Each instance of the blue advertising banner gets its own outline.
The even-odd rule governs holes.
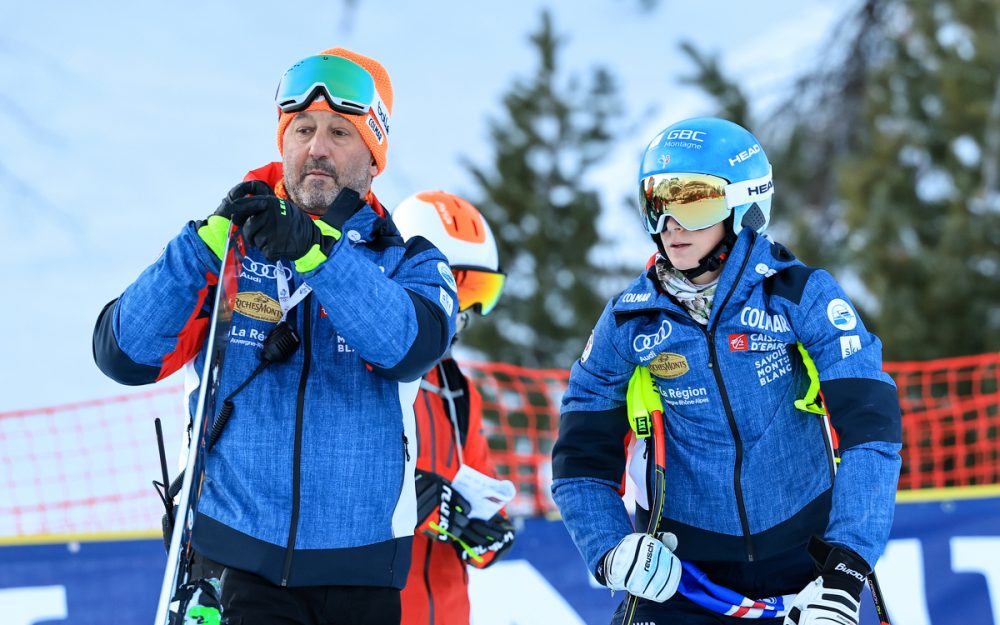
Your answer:
[[[890,543],[877,568],[893,625],[1000,625],[1000,489],[990,487],[901,494]],[[109,622],[139,624],[152,623],[166,556],[160,538],[146,538],[0,546],[0,611],[7,625],[102,625]],[[509,556],[488,570],[469,572],[474,625],[594,625],[608,623],[612,611],[625,596],[595,585],[560,521],[527,519]],[[865,599],[863,623],[877,625],[869,600]]]

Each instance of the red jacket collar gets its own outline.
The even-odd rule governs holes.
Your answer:
[[[283,197],[287,197],[287,193],[284,188],[283,169],[281,162],[272,162],[250,171],[244,176],[244,181],[258,180],[264,182],[273,188],[278,196]],[[370,189],[364,199],[378,215],[384,218],[387,213],[385,209]]]

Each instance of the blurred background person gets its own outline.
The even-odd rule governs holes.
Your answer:
[[[474,518],[481,505],[496,507],[514,495],[513,483],[493,480],[494,470],[482,426],[481,396],[453,358],[450,349],[422,379],[415,407],[418,452],[416,478],[418,506],[418,527],[414,537],[412,565],[402,596],[404,625],[468,625],[470,617],[467,565],[486,569],[512,546],[516,529],[501,511],[484,518]],[[499,265],[497,246],[489,224],[475,207],[463,198],[440,191],[424,191],[406,198],[391,214],[404,238],[425,237],[447,257],[452,268],[440,264],[441,271],[454,280],[458,295],[457,339],[462,330],[468,327],[474,315],[489,316],[500,297],[506,278]]]

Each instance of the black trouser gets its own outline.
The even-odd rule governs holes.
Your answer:
[[[190,580],[205,579],[214,578],[221,579],[224,569],[223,565],[206,558],[199,553],[193,552],[190,568]]]
[[[226,568],[222,580],[222,625],[399,625],[401,618],[400,590],[387,587],[347,586],[279,587],[260,577],[240,570]]]

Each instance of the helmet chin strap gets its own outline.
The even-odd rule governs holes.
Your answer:
[[[736,241],[737,237],[733,228],[733,217],[731,213],[725,222],[725,229],[726,233],[722,240],[705,256],[701,258],[698,265],[689,269],[678,269],[689,281],[705,273],[715,271],[721,268],[728,257]],[[663,258],[669,266],[673,267],[663,245],[662,240],[658,234],[652,236]]]

